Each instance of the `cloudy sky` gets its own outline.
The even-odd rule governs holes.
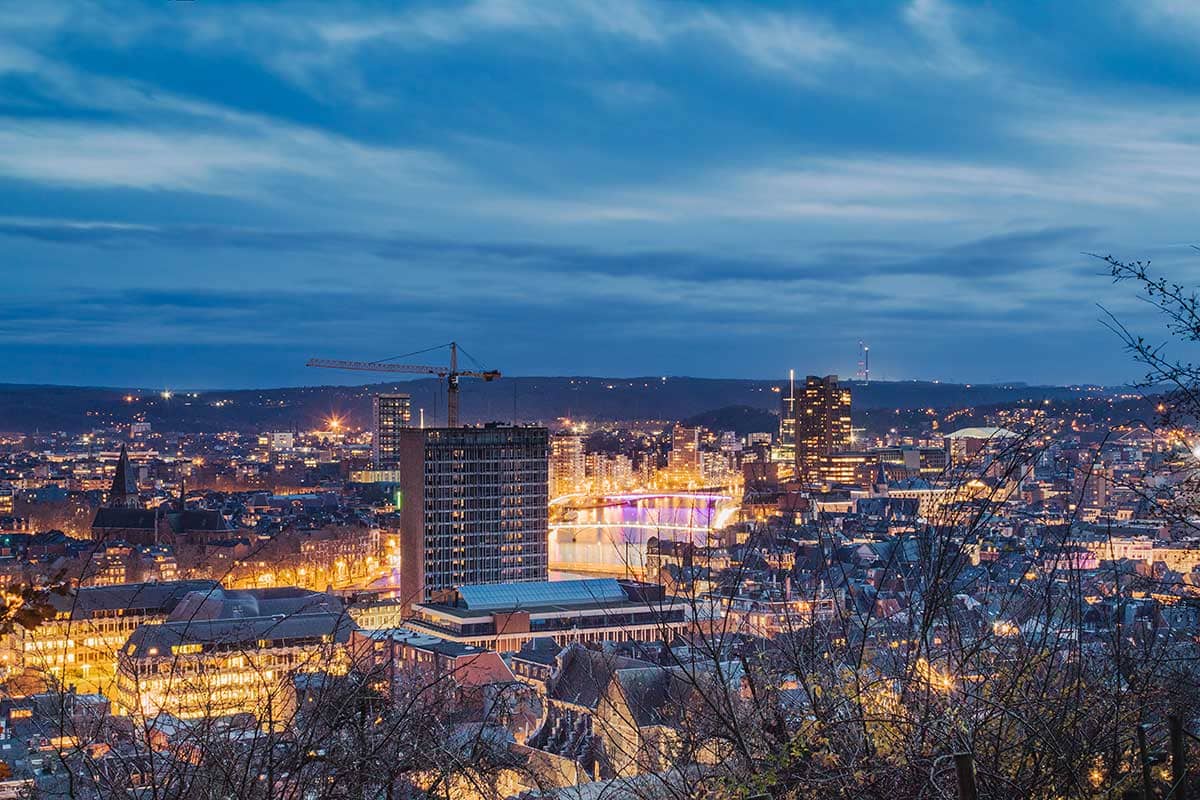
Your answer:
[[[339,378],[303,368],[306,356],[381,358],[456,338],[483,362],[512,374],[771,376],[797,371],[854,373],[858,339],[871,343],[874,375],[885,378],[1120,382],[1137,373],[1099,322],[1098,302],[1154,334],[1145,306],[1109,282],[1087,251],[1150,259],[1179,279],[1200,281],[1200,230],[1200,5],[1186,0],[1003,3],[934,1],[790,4],[629,0],[486,0],[430,3],[0,2],[0,351],[7,381],[187,387],[300,384]]]

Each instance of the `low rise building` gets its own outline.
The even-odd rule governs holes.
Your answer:
[[[86,690],[106,691],[115,674],[118,651],[140,624],[163,622],[186,596],[220,591],[216,581],[193,580],[87,587],[65,594],[50,594],[54,614],[31,631],[18,625],[6,639],[11,670],[28,669],[49,674],[65,685],[76,685]]]
[[[538,637],[553,636],[558,643],[645,640],[669,640],[677,634],[690,630],[685,604],[667,595],[661,585],[606,578],[585,580],[462,586],[455,590],[448,602],[415,604],[408,627],[456,642],[487,648],[506,653],[519,651],[526,642]]]
[[[216,619],[191,619],[140,626],[120,651],[113,700],[116,715],[152,717],[163,713],[182,719],[225,717],[241,713],[253,715],[261,723],[275,728],[288,720],[295,707],[294,676],[304,673],[344,674],[350,666],[348,644],[354,624],[345,613],[319,612]]]
[[[837,611],[836,600],[833,596],[792,598],[780,597],[762,598],[739,596],[730,597],[710,596],[715,612],[724,620],[721,629],[727,632],[769,638],[792,633],[799,629],[807,628],[818,622],[829,622],[835,618]]]

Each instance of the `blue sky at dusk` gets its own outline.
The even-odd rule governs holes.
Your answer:
[[[1138,374],[1099,320],[1099,302],[1139,330],[1158,335],[1149,310],[1124,287],[1113,287],[1085,250],[1148,259],[1181,281],[1197,281],[1200,202],[1200,3],[1177,0],[1031,3],[913,2],[818,3],[482,0],[464,3],[0,2],[0,349],[6,381],[185,387],[270,386],[339,380],[304,368],[305,357],[381,358],[456,338],[485,363],[513,374],[774,377],[787,371],[853,374],[858,339],[869,341],[877,377],[1115,383]]]

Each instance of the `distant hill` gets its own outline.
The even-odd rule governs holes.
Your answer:
[[[427,426],[445,423],[445,387],[437,379],[420,379],[406,382],[357,386],[319,386],[292,388],[203,391],[164,398],[156,391],[131,388],[102,388],[0,384],[0,431],[26,432],[60,430],[74,432],[143,419],[159,430],[190,431],[312,429],[332,414],[344,417],[349,424],[366,427],[370,421],[371,395],[381,391],[400,391],[412,394],[414,413],[423,408]],[[713,414],[713,428],[738,430],[748,424],[759,430],[768,417],[753,415],[777,413],[784,382],[680,377],[612,378],[586,377],[517,377],[491,382],[463,381],[462,416],[465,422],[498,421],[551,421],[562,416],[598,420],[678,420]],[[971,385],[909,381],[852,384],[853,408],[860,411],[923,408],[946,409],[1000,404],[1025,400],[1076,400],[1105,394],[1099,387],[1028,386],[1019,384]],[[715,421],[724,414],[729,423]]]
[[[776,412],[744,406],[730,406],[694,415],[681,421],[688,426],[699,426],[716,431],[733,431],[742,436],[750,433],[763,432],[775,433],[779,426],[779,417]]]

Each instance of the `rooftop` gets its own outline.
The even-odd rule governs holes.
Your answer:
[[[248,590],[231,590],[218,586],[201,591],[193,591],[180,601],[168,618],[169,622],[192,620],[242,618],[310,613],[321,611],[337,613],[342,610],[340,602],[328,594],[295,587],[282,587]]]
[[[377,641],[392,641],[401,642],[408,646],[429,652],[435,652],[445,656],[455,658],[491,652],[483,648],[452,641],[426,633],[403,628],[360,630],[359,634]]]
[[[946,434],[945,438],[952,439],[958,439],[962,438],[973,439],[991,439],[1018,438],[1019,435],[1006,429],[998,427],[968,427]]]
[[[458,589],[458,600],[454,605],[472,610],[505,610],[535,606],[556,605],[587,605],[606,602],[626,602],[628,598],[620,584],[613,578],[579,580],[470,585],[463,586]]]
[[[243,646],[251,650],[264,648],[264,642],[292,642],[322,640],[343,643],[348,640],[353,624],[346,615],[324,612],[247,618],[183,621],[139,626],[130,637],[125,649],[126,655],[138,658],[172,654],[172,647],[183,644],[199,644],[220,649],[234,648]]]
[[[641,606],[656,602],[671,603],[670,598],[664,598],[660,585],[634,582],[622,582],[612,578],[470,585],[458,587],[451,602],[442,603],[422,603],[420,607],[458,617],[481,616],[500,612],[523,611],[533,613]]]
[[[80,588],[73,594],[51,594],[51,602],[59,613],[69,613],[72,619],[88,619],[99,613],[120,611],[124,613],[157,613],[166,614],[173,610],[185,596],[192,592],[207,593],[219,589],[219,583],[209,580],[187,580],[181,581],[155,582]]]

